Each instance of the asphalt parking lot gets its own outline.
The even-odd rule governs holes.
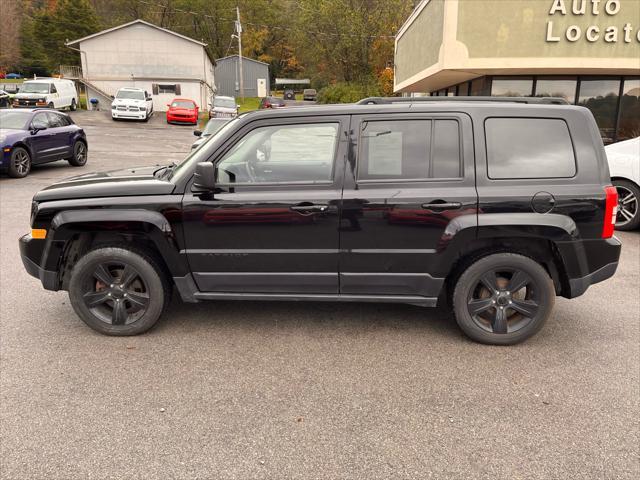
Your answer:
[[[101,337],[76,318],[65,292],[48,292],[22,269],[16,239],[28,229],[31,196],[55,180],[83,172],[168,162],[182,159],[195,139],[189,126],[166,126],[161,115],[147,123],[111,122],[107,112],[76,112],[75,121],[86,128],[90,149],[88,166],[77,170],[63,162],[35,168],[26,179],[0,178],[0,479],[196,478],[201,479],[374,479],[381,478],[628,479],[640,478],[640,232],[618,234],[624,244],[620,268],[613,279],[592,287],[584,296],[574,300],[558,299],[554,315],[541,333],[523,344],[508,348],[481,346],[464,338],[448,311],[400,305],[236,302],[181,304],[176,297],[157,327],[146,335],[128,338]]]

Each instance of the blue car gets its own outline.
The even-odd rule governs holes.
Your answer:
[[[0,156],[0,172],[7,173],[12,177],[21,178],[27,176],[33,165],[62,160],[66,160],[73,166],[84,166],[87,161],[88,150],[85,132],[66,114],[50,109],[10,109],[0,111],[0,145],[2,149]]]

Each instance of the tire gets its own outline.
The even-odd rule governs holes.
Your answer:
[[[552,312],[555,301],[555,288],[552,280],[542,266],[530,258],[515,253],[498,253],[486,256],[473,263],[462,273],[456,284],[453,297],[453,305],[457,323],[467,336],[480,343],[496,345],[512,345],[523,341],[537,333],[543,326]]]
[[[27,176],[31,170],[32,164],[31,156],[27,150],[21,147],[15,147],[10,158],[10,162],[8,170],[8,175],[15,178],[23,178]]]
[[[50,109],[55,109],[55,106],[53,102],[49,102],[47,107]]]
[[[73,98],[70,107],[70,111],[75,111],[77,110],[77,106],[75,98]]]
[[[615,228],[622,231],[628,231],[637,229],[640,225],[640,188],[632,182],[627,180],[615,180],[611,183],[617,188],[619,198],[618,205],[618,213]]]
[[[88,152],[87,145],[83,141],[79,140],[74,143],[73,150],[73,156],[68,159],[70,165],[77,167],[85,166],[88,159]]]
[[[149,121],[150,113],[147,113],[144,118],[143,120],[144,122],[148,122]]]
[[[76,313],[89,327],[103,334],[114,336],[125,336],[136,335],[147,331],[155,325],[170,300],[171,289],[166,276],[156,260],[143,251],[123,246],[107,246],[92,250],[81,258],[74,267],[69,285],[69,298]]]

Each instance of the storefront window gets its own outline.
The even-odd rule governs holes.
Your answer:
[[[471,83],[470,96],[488,96],[490,92],[489,87],[490,83],[487,77],[483,77],[473,80]]]
[[[573,104],[575,101],[577,82],[576,78],[567,78],[541,79],[539,78],[536,83],[535,97],[557,97],[566,99],[569,103]]]
[[[634,138],[640,136],[640,79],[625,80],[623,88],[623,95],[620,108],[620,113],[617,140],[619,141]]]
[[[595,118],[599,128],[604,144],[612,143],[615,139],[615,125],[620,84],[620,80],[582,80],[580,84],[579,99],[578,104],[587,108],[591,111]]]
[[[465,82],[461,84],[460,83],[458,90],[458,95],[461,96],[468,96],[469,94],[469,82]]]
[[[523,97],[532,95],[533,85],[533,78],[519,78],[515,79],[501,78],[494,78],[491,87],[491,96]]]

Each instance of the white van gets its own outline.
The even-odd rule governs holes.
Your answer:
[[[75,111],[79,103],[78,96],[74,82],[68,79],[48,78],[39,78],[32,80],[28,80],[21,84],[18,93],[14,96],[13,103],[13,107],[46,107],[58,109],[67,108]]]

